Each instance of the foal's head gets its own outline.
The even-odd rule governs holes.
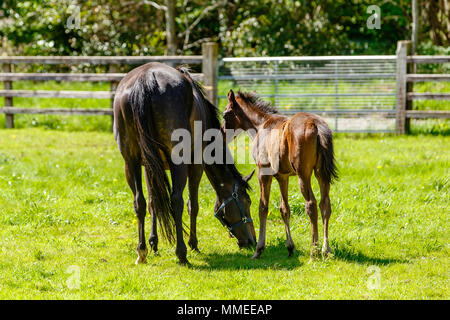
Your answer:
[[[243,101],[240,100],[239,96],[236,98],[233,91],[230,90],[227,97],[228,102],[226,107],[223,113],[223,119],[222,128],[223,130],[227,129],[236,130],[240,129],[243,130],[248,130],[254,128],[250,120],[245,113],[243,109]]]

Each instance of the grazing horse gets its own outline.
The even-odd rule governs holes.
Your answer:
[[[288,184],[290,175],[298,175],[300,189],[305,200],[305,209],[311,221],[312,246],[311,251],[311,258],[318,256],[318,245],[317,206],[311,185],[311,178],[313,170],[319,183],[321,195],[320,207],[323,221],[324,235],[322,250],[323,257],[327,255],[330,251],[328,240],[328,226],[331,210],[329,191],[332,180],[337,178],[337,171],[334,158],[332,132],[324,120],[317,115],[306,113],[298,113],[291,117],[279,114],[277,110],[271,107],[269,103],[262,100],[255,94],[238,92],[236,97],[231,89],[228,95],[228,103],[223,115],[222,130],[232,129],[235,137],[237,129],[246,130],[253,139],[253,148],[252,153],[258,168],[258,177],[260,189],[260,198],[259,213],[260,223],[259,238],[253,259],[259,258],[265,248],[266,228],[271,184],[273,176],[278,181],[281,195],[280,210],[285,227],[287,240],[286,245],[290,257],[294,251],[294,245],[291,235],[289,223],[290,217],[290,208],[288,202]]]
[[[234,165],[224,162],[206,164],[202,161],[193,163],[176,162],[172,161],[172,150],[178,142],[172,141],[172,133],[178,129],[186,130],[192,137],[194,133],[194,121],[201,121],[201,134],[208,129],[215,128],[221,134],[216,108],[205,97],[202,89],[185,68],[175,69],[160,63],[149,63],[131,70],[121,81],[116,92],[114,102],[114,135],[120,151],[125,162],[125,176],[134,196],[134,207],[138,222],[139,243],[137,248],[138,256],[136,263],[145,263],[148,252],[145,239],[144,224],[146,213],[146,202],[142,188],[142,166],[144,166],[149,200],[148,209],[151,215],[151,234],[149,240],[150,247],[156,252],[158,243],[157,226],[158,221],[165,237],[172,243],[176,238],[176,254],[180,263],[187,264],[187,250],[183,238],[184,231],[182,217],[184,204],[183,192],[188,179],[189,199],[187,206],[190,217],[190,234],[188,243],[193,250],[198,250],[197,244],[196,221],[198,210],[198,188],[203,172],[205,172],[216,193],[216,208],[227,202],[216,215],[237,239],[241,248],[255,243],[255,233],[250,214],[250,199],[247,193],[248,186],[247,178],[243,178]],[[200,146],[202,150],[192,149],[190,158],[194,158],[194,151],[203,154],[204,142]],[[222,142],[223,154],[229,154],[226,144]],[[170,170],[172,186],[165,171],[165,170]],[[229,201],[232,194],[235,201]]]

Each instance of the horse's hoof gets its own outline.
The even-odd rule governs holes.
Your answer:
[[[259,259],[261,256],[262,252],[255,252],[255,253],[252,257],[251,259],[254,260]]]
[[[332,251],[328,251],[326,252],[322,252],[322,257],[324,260],[328,259],[332,259],[334,257],[333,253],[330,252]]]
[[[265,248],[265,246],[263,247],[258,247],[257,245],[255,253],[252,258],[253,260],[258,259],[259,259],[261,255]]]
[[[200,252],[198,248],[198,242],[196,241],[190,240],[189,239],[188,244],[191,249],[192,250],[199,253]]]
[[[190,262],[186,259],[179,259],[178,264],[184,266],[191,266]]]
[[[148,249],[146,248],[144,249],[139,249],[138,252],[138,257],[136,261],[135,262],[136,265],[141,264],[145,264],[147,261],[146,256],[147,258],[148,253]]]
[[[148,249],[146,248],[144,249],[138,249],[138,258],[136,260],[135,264],[140,264],[147,263],[147,261]]]
[[[329,257],[331,255],[331,251],[329,246],[326,246],[322,248],[322,257],[325,258]]]
[[[157,253],[158,249],[158,238],[156,237],[150,237],[149,242],[150,247],[155,254]]]

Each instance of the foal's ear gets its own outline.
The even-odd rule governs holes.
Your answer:
[[[243,178],[244,181],[247,182],[251,179],[255,172],[255,171],[254,169],[251,173],[244,177]]]
[[[227,96],[229,102],[233,102],[235,101],[235,97],[234,93],[232,89],[231,88]]]

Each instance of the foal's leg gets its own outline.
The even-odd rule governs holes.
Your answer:
[[[288,250],[288,255],[291,256],[293,255],[295,246],[292,239],[291,235],[289,222],[290,220],[290,207],[288,203],[288,190],[289,176],[285,176],[281,177],[276,177],[280,187],[281,198],[280,201],[280,211],[283,221],[285,225],[286,237],[286,246]]]
[[[145,232],[144,228],[146,212],[146,202],[143,194],[142,187],[142,174],[140,161],[125,161],[125,171],[126,179],[133,193],[134,197],[134,206],[138,222],[139,243],[137,249],[138,257],[135,263],[137,264],[141,263],[145,263],[148,252],[146,245],[145,236]]]
[[[197,217],[199,209],[198,202],[198,190],[203,171],[202,165],[195,165],[193,164],[188,167],[188,180],[189,198],[187,208],[190,218],[190,233],[188,243],[192,250],[199,252],[198,247],[198,241],[197,237],[196,228]]]
[[[187,179],[187,166],[184,164],[179,165],[175,165],[171,163],[170,167],[172,182],[172,188],[171,203],[173,211],[176,230],[176,248],[175,252],[181,264],[188,264],[188,261],[186,257],[187,253],[187,249],[183,239],[183,227],[182,216],[184,205],[183,195],[183,191],[186,185]]]
[[[305,199],[305,210],[310,218],[311,224],[312,246],[310,255],[311,259],[318,255],[318,218],[317,205],[316,200],[313,193],[311,185],[311,174],[300,174],[299,177],[300,188],[303,195]]]
[[[319,205],[321,212],[323,222],[324,238],[323,237],[322,256],[327,257],[330,252],[328,237],[328,225],[331,214],[331,207],[329,193],[330,188],[330,184],[320,177],[320,176],[316,170],[315,174],[319,183],[321,195],[321,199]]]
[[[157,216],[155,212],[153,212],[152,207],[152,198],[150,184],[148,180],[148,174],[146,174],[145,177],[147,185],[149,199],[148,208],[149,212],[151,216],[151,231],[149,239],[149,244],[154,253],[157,253],[158,249],[158,245],[157,224]]]
[[[252,259],[256,259],[260,257],[265,248],[266,229],[266,225],[268,212],[270,192],[272,177],[271,175],[261,175],[261,170],[258,169],[258,177],[260,188],[260,193],[259,216],[260,222],[259,237],[258,242],[256,247],[256,251]]]

